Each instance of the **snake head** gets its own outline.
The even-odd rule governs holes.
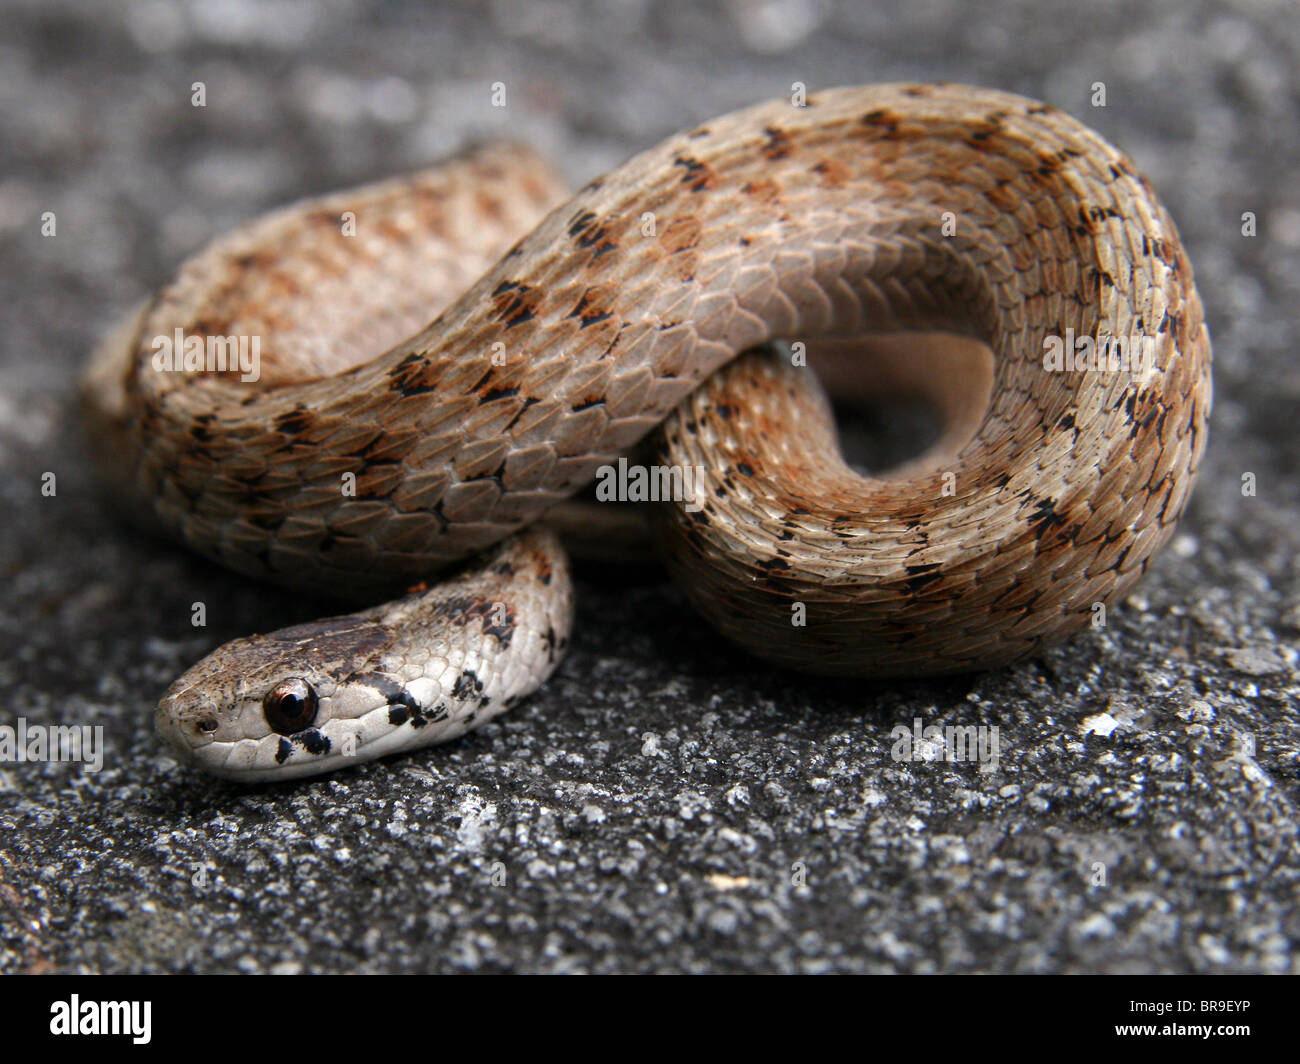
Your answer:
[[[572,589],[563,548],[550,530],[533,529],[512,537],[448,575],[432,588],[413,589],[407,596],[358,612],[228,642],[187,670],[164,694],[155,713],[156,730],[183,762],[222,777],[249,782],[271,781],[326,772],[399,751],[451,740],[509,708],[544,682],[561,656],[572,622]]]
[[[384,700],[364,685],[342,683],[339,678],[365,666],[388,643],[384,627],[358,614],[284,629],[272,633],[234,640],[218,648],[185,672],[165,693],[155,712],[155,728],[182,762],[228,778],[254,781],[322,771],[320,760],[355,760],[361,734],[359,727],[366,713],[384,705]]]

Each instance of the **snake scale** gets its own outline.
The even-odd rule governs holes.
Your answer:
[[[187,763],[250,782],[306,775],[454,737],[498,714],[545,682],[571,631],[572,591],[564,549],[543,518],[622,456],[649,454],[660,468],[702,471],[691,497],[648,508],[657,541],[690,600],[718,630],[765,659],[814,673],[884,676],[954,673],[1004,664],[1066,637],[1137,581],[1183,511],[1205,443],[1211,396],[1209,341],[1186,254],[1152,188],[1122,153],[1060,110],[1013,95],[961,85],[850,87],[745,109],[668,139],[568,197],[542,161],[515,144],[483,148],[427,172],[293,205],[247,224],[208,246],[99,348],[84,383],[89,428],[115,494],[196,550],[237,572],[381,606],[225,644],[172,684],[154,716],[159,732]],[[862,475],[841,458],[828,398],[801,351],[849,351],[849,381],[880,383],[907,371],[943,410],[949,430],[931,452],[890,476]],[[209,365],[159,363],[160,338],[258,337],[263,349],[256,381]],[[1053,365],[1043,352],[1078,339],[1132,342],[1148,361]],[[983,385],[968,365],[924,360],[922,334],[977,340],[991,356]],[[892,360],[868,354],[880,338],[894,339]]]

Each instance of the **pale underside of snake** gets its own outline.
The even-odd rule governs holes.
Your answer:
[[[312,774],[457,736],[505,710],[548,678],[568,640],[573,606],[567,559],[545,516],[631,450],[660,468],[704,471],[691,497],[649,508],[663,556],[689,598],[721,632],[767,660],[815,673],[890,676],[960,672],[1002,665],[1066,637],[1132,586],[1182,514],[1205,443],[1211,393],[1209,342],[1188,262],[1169,215],[1126,157],[1062,111],[1007,93],[950,85],[890,85],[817,92],[802,106],[770,103],[708,122],[647,151],[568,198],[542,162],[520,146],[489,147],[421,174],[294,205],[248,224],[209,246],[103,345],[86,376],[89,422],[112,485],[152,521],[234,571],[372,603],[411,593],[362,612],[225,644],[170,687],[156,711],[157,730],[188,763],[250,782]],[[887,476],[864,475],[845,464],[819,376],[792,349],[849,391],[924,394],[942,411],[946,431],[929,452]],[[160,361],[161,338],[258,337],[261,377]],[[1072,368],[1044,359],[1055,339],[1126,340],[1151,357]],[[971,339],[934,344],[934,332]]]

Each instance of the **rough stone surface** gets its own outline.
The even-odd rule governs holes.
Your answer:
[[[521,3],[395,4],[8,0],[0,44],[0,514],[0,722],[101,724],[107,761],[96,775],[69,764],[0,764],[0,971],[824,971],[1177,972],[1296,971],[1300,506],[1296,477],[1300,271],[1300,23],[1289,0],[1211,4],[830,3],[823,0],[738,0],[711,13],[702,5]],[[79,366],[105,323],[158,283],[205,240],[271,204],[418,166],[475,138],[512,134],[556,156],[576,184],[674,131],[806,81],[810,87],[899,79],[969,81],[1039,96],[1083,118],[1129,150],[1165,197],[1190,249],[1215,341],[1216,396],[1210,450],[1188,515],[1172,545],[1108,625],[1038,659],[988,675],[857,688],[776,672],[720,643],[655,571],[583,570],[578,631],[569,657],[541,695],[464,741],[316,781],[249,791],[186,774],[160,751],[148,715],[165,683],[219,640],[312,617],[329,607],[239,580],[114,520],[96,491],[68,402]],[[998,727],[998,768],[893,759],[892,729],[922,724]],[[208,628],[190,627],[193,602],[207,603]],[[494,81],[508,85],[508,107],[489,106]],[[207,108],[190,106],[193,82],[206,83]]]

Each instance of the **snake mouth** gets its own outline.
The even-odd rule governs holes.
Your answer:
[[[155,714],[155,732],[164,743],[173,756],[183,763],[191,763],[194,759],[194,748],[189,742],[182,729],[162,711],[161,707]]]

